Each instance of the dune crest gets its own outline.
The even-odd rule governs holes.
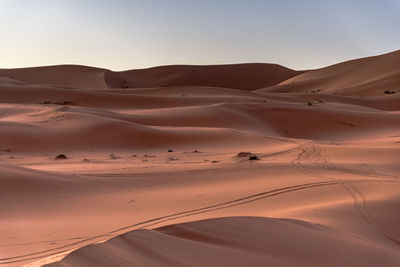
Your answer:
[[[252,64],[213,65],[207,66],[183,65],[167,66],[163,66],[151,68],[116,72],[104,69],[75,65],[64,65],[17,69],[0,69],[0,76],[7,77],[31,84],[52,85],[90,89],[129,88],[143,88],[177,86],[206,86],[238,89],[250,91],[270,86],[275,85],[302,72],[295,71],[276,64],[253,63]]]
[[[57,66],[21,69],[0,70],[0,266],[8,266],[143,266],[400,266],[400,214],[400,94],[395,90],[399,83],[399,51],[385,55],[346,62],[316,70],[298,72],[273,64],[245,64],[206,66],[167,66],[121,72],[82,66]]]
[[[400,261],[400,253],[389,247],[385,248],[372,244],[366,240],[335,231],[328,228],[296,220],[249,217],[233,217],[206,220],[167,226],[151,230],[136,230],[111,239],[103,243],[87,246],[71,253],[58,263],[48,264],[47,267],[66,266],[108,266],[117,264],[121,266],[256,266],[359,266],[374,265],[397,266]]]
[[[308,71],[299,75],[282,82],[279,85],[260,90],[263,92],[298,92],[319,93],[340,95],[371,96],[388,94],[393,93],[400,93],[400,50],[383,55],[353,60],[319,69]]]

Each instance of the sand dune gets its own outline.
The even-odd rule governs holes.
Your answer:
[[[343,95],[357,95],[361,96],[370,95],[383,95],[386,91],[400,93],[400,51],[396,51],[388,54],[367,58],[358,59],[330,66],[325,68],[309,71],[282,82],[279,85],[260,90],[266,92],[296,92],[323,93]]]
[[[207,220],[167,226],[153,230],[136,230],[111,239],[104,243],[87,246],[71,253],[59,263],[46,265],[47,266],[109,266],[113,265],[126,266],[272,266],[361,266],[372,265],[397,266],[400,261],[400,253],[394,249],[377,246],[365,240],[350,236],[325,227],[296,220],[243,217],[233,217]]]
[[[74,65],[66,65],[20,69],[0,69],[0,76],[33,84],[42,84],[64,86],[77,88],[94,89],[121,88],[142,88],[190,85],[193,86],[205,86],[220,87],[247,90],[253,90],[275,85],[302,72],[296,71],[275,64],[263,64],[244,64],[201,66],[182,65],[170,66],[164,66],[146,69],[141,69],[128,71],[116,72],[104,69]]]
[[[208,148],[217,145],[224,147],[242,146],[239,141],[245,142],[249,147],[258,142],[262,143],[265,136],[300,138],[318,140],[350,140],[392,135],[400,132],[400,114],[352,104],[313,101],[311,106],[302,101],[295,103],[287,101],[267,99],[265,104],[260,97],[249,97],[245,103],[219,103],[190,106],[146,109],[106,110],[74,106],[46,105],[33,105],[16,108],[13,104],[3,105],[2,111],[13,110],[0,116],[1,147],[15,151],[33,151],[105,149],[164,149],[170,147],[187,149]],[[210,97],[205,101],[212,103],[215,98]],[[148,101],[152,103],[156,102],[151,96]],[[224,142],[220,144],[219,139],[224,137]],[[118,103],[109,103],[114,107]],[[295,113],[297,120],[292,120]]]
[[[88,89],[93,88],[97,89],[102,88],[108,88],[104,80],[104,72],[107,71],[103,69],[90,67],[73,65],[65,65],[61,66],[49,66],[32,68],[12,69],[0,69],[0,76],[7,77],[11,79],[18,80],[30,84],[42,84],[63,86],[68,87],[83,88]]]
[[[7,70],[0,71],[0,266],[7,266],[180,266],[400,266],[400,217],[398,211],[400,200],[400,93],[384,94],[384,88],[394,91],[398,81],[398,51],[386,55],[347,62],[317,70],[297,72],[272,64],[247,64],[212,66],[171,66],[122,72],[79,66],[60,66]]]

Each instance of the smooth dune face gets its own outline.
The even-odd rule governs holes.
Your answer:
[[[260,90],[267,92],[299,92],[318,93],[318,92],[330,94],[363,96],[374,95],[383,95],[386,91],[400,93],[400,51],[396,51],[384,55],[354,60],[315,70],[309,71],[282,82],[278,86],[274,86]]]
[[[249,217],[228,217],[168,226],[152,230],[136,230],[111,239],[104,243],[87,246],[68,255],[61,263],[50,264],[45,266],[74,266],[78,265],[93,266],[110,266],[119,264],[121,266],[133,266],[138,264],[144,266],[293,266],[343,266],[347,265],[356,266],[377,265],[394,266],[399,263],[398,252],[394,250],[383,248],[364,240],[342,234],[325,227],[296,220]],[[98,257],[105,254],[107,257]]]
[[[398,52],[381,56],[347,62],[322,69],[298,73],[276,65],[262,64],[248,64],[217,66],[172,66],[115,73],[107,70],[76,66],[60,66],[0,71],[0,266],[339,266],[400,266],[400,260],[400,118],[400,93],[384,94],[381,85],[397,84]]]

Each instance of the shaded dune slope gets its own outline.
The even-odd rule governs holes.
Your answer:
[[[65,87],[92,89],[96,88],[101,89],[108,88],[106,83],[104,81],[104,73],[106,70],[98,68],[74,65],[59,65],[57,66],[50,66],[15,69],[0,69],[0,76],[19,81],[29,84],[54,85]]]
[[[261,63],[257,64],[241,64],[200,66],[188,65],[163,66],[146,69],[142,69],[118,72],[97,68],[83,66],[65,65],[32,68],[14,69],[0,69],[0,76],[6,77],[27,83],[36,84],[48,84],[78,88],[95,89],[118,88],[140,88],[191,85],[220,87],[247,90],[253,90],[275,85],[296,75],[302,72],[295,71],[276,64],[268,64]]]
[[[47,265],[48,267],[67,266],[157,266],[368,266],[398,266],[400,262],[400,252],[392,248],[376,245],[367,240],[336,231],[325,227],[297,220],[248,217],[231,217],[192,222],[167,226],[152,230],[138,230],[126,233],[102,243],[86,246],[71,253],[61,261]]]
[[[358,138],[368,138],[392,136],[400,133],[400,114],[395,111],[386,111],[360,105],[364,103],[315,102],[310,106],[302,99],[293,100],[269,99],[264,103],[261,98],[249,97],[247,101],[227,103],[213,103],[211,98],[206,99],[209,103],[200,105],[146,109],[131,110],[125,109],[106,110],[94,108],[75,106],[45,105],[30,105],[10,110],[11,104],[0,107],[0,148],[22,151],[73,149],[152,149],[163,149],[170,146],[192,148],[207,147],[217,145],[231,147],[240,140],[247,140],[247,146],[259,142],[268,136],[297,138],[319,140],[354,140]],[[225,141],[220,143],[221,137]],[[174,100],[179,102],[179,98]]]
[[[384,96],[352,97],[333,95],[342,92],[346,94],[376,94],[368,86],[359,91],[342,87],[351,84],[359,84],[366,76],[371,81],[379,79],[384,83],[391,83],[398,72],[399,51],[385,55],[350,61],[318,70],[305,72],[275,86],[256,91],[246,91],[270,83],[277,83],[296,73],[278,65],[264,64],[247,64],[208,66],[169,66],[115,73],[101,69],[79,66],[59,66],[9,70],[0,70],[0,74],[7,76],[0,79],[0,99],[2,103],[33,104],[31,110],[19,109],[20,115],[10,114],[10,109],[19,110],[5,105],[0,116],[2,138],[0,144],[4,149],[27,150],[41,148],[45,150],[49,148],[60,149],[64,147],[87,149],[97,146],[101,148],[153,149],[161,146],[164,141],[167,146],[185,146],[195,141],[200,145],[213,145],[217,139],[226,135],[227,147],[240,137],[250,140],[253,136],[258,140],[264,136],[276,136],[320,140],[360,138],[378,136],[393,136],[399,132],[400,93]],[[326,86],[319,94],[310,93],[284,94],[270,93],[286,86],[293,86],[294,91],[311,90],[310,85],[316,80],[321,81],[314,84]],[[124,80],[127,86],[152,88],[118,89],[109,90],[108,87],[119,87]],[[194,83],[213,86],[177,86]],[[215,87],[214,86],[233,87],[235,84],[238,89]],[[65,104],[77,107],[59,107]],[[64,86],[82,87],[73,89]],[[36,107],[40,103],[50,104]]]
[[[126,81],[127,87],[151,87],[170,86],[193,85],[219,87],[246,90],[250,91],[277,84],[294,76],[301,73],[275,64],[253,63],[255,64],[210,65],[212,66],[187,66],[183,65],[171,66],[164,66],[146,69],[127,71],[118,73],[106,72],[106,80],[109,87],[116,88],[121,87],[122,81]]]

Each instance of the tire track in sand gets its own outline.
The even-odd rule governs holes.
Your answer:
[[[102,234],[96,235],[77,241],[72,242],[68,244],[48,249],[30,253],[3,258],[0,259],[0,265],[26,261],[46,257],[76,249],[78,245],[82,246],[98,242],[113,236],[121,234],[128,231],[136,230],[181,218],[219,210],[247,204],[259,200],[277,196],[288,193],[302,190],[324,186],[331,186],[343,184],[343,181],[332,180],[334,181],[326,181],[302,184],[279,188],[259,193],[228,201],[195,209],[188,210],[154,218],[116,229],[110,231]],[[359,180],[346,180],[346,183],[395,183],[400,182],[389,179],[383,180],[371,179]]]
[[[309,145],[306,144],[298,146],[301,151],[292,162],[298,170],[308,175],[324,180],[330,180],[335,179],[338,183],[353,199],[355,209],[364,220],[367,223],[377,232],[382,236],[400,247],[400,240],[395,238],[381,226],[368,209],[366,199],[362,193],[354,185],[354,183],[349,183],[348,180],[343,179],[339,179],[325,175],[318,174],[309,167],[302,163],[302,161],[310,161],[314,165],[318,164],[322,165],[323,169],[330,170],[335,170],[343,172],[348,175],[352,176],[356,175],[365,177],[364,173],[353,170],[341,168],[331,162],[328,157],[325,149],[321,148],[321,146],[317,144]],[[375,177],[381,180],[383,176],[376,176],[373,174],[369,174],[368,177]],[[398,178],[390,177],[394,181],[400,181]]]

